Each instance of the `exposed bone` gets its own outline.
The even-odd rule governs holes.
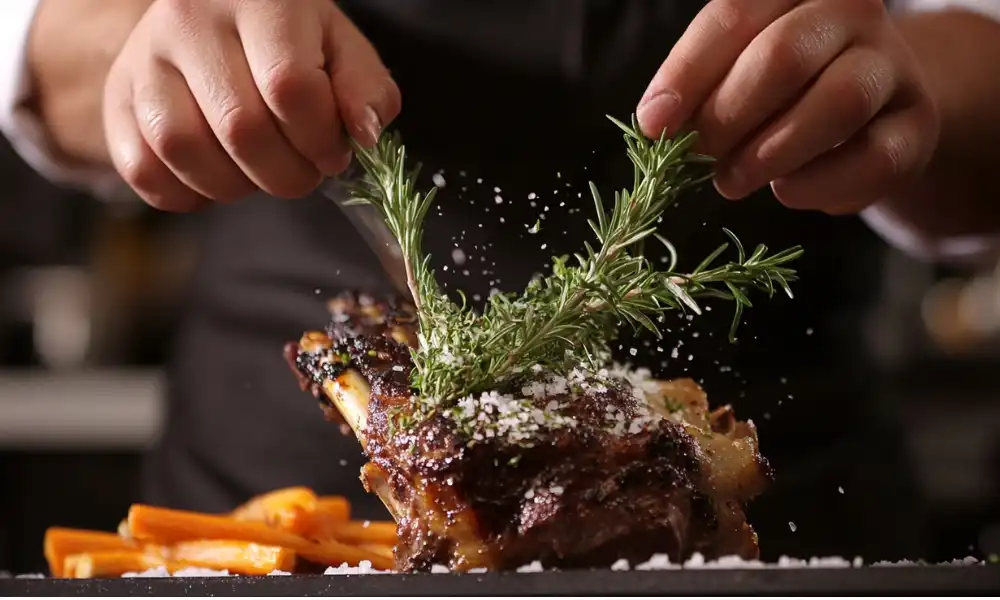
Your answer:
[[[337,408],[363,447],[366,447],[365,425],[368,417],[368,408],[370,397],[370,387],[366,380],[354,369],[345,370],[336,380],[328,380],[323,383],[324,392]]]

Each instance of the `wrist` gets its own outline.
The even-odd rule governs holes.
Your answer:
[[[70,166],[80,167],[108,165],[109,159],[104,138],[101,114],[104,81],[111,65],[131,31],[149,5],[151,0],[139,0],[108,2],[104,0],[40,0],[28,35],[26,60],[30,91],[25,108],[33,112],[46,137],[53,158]]]

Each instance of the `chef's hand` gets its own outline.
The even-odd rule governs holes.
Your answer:
[[[698,15],[657,72],[639,104],[637,115],[644,133],[649,136],[670,135],[682,128],[700,131],[702,151],[717,158],[716,187],[728,199],[740,199],[769,183],[780,202],[792,208],[821,210],[833,214],[855,213],[913,181],[930,160],[938,139],[937,111],[923,84],[920,70],[908,46],[897,32],[881,0],[712,0]]]
[[[188,211],[210,201],[226,202],[238,199],[259,189],[279,197],[299,197],[312,191],[323,177],[343,172],[351,160],[347,134],[368,146],[375,142],[381,130],[400,113],[400,93],[370,42],[330,0],[155,0],[133,31],[107,77],[104,99],[104,121],[109,150],[115,168],[146,202],[163,210]]]

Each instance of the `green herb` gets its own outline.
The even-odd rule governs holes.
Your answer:
[[[419,167],[407,171],[405,149],[397,134],[384,136],[372,150],[354,144],[355,154],[367,175],[352,186],[355,202],[375,205],[398,240],[405,260],[408,283],[419,317],[419,346],[411,351],[414,365],[411,378],[424,412],[454,405],[456,399],[487,390],[513,386],[531,377],[533,368],[564,375],[581,364],[598,369],[610,360],[610,344],[623,323],[661,335],[656,318],[668,310],[688,310],[700,315],[699,299],[712,298],[731,301],[736,306],[729,337],[733,340],[744,309],[752,305],[747,294],[755,289],[772,295],[777,287],[792,295],[788,284],[796,279],[795,271],[785,265],[803,254],[799,246],[770,255],[763,244],[747,255],[736,235],[725,230],[736,250],[736,260],[723,263],[719,260],[730,244],[723,244],[689,273],[677,271],[677,253],[669,242],[655,233],[663,211],[674,204],[683,192],[711,178],[711,159],[691,152],[697,134],[651,140],[639,133],[634,115],[631,126],[610,118],[622,130],[634,171],[633,189],[616,192],[609,211],[595,185],[589,185],[597,213],[591,224],[597,244],[585,243],[582,253],[554,258],[550,275],[532,281],[521,294],[494,294],[481,315],[464,301],[454,302],[440,288],[421,245],[423,222],[437,192],[420,193],[414,186]],[[656,270],[642,254],[643,244],[652,236],[661,241],[672,256],[667,271]]]
[[[684,405],[676,400],[670,397],[665,397],[662,398],[663,405],[666,410],[671,413],[675,413],[684,409]]]

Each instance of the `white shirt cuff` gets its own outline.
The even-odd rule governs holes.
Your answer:
[[[81,167],[77,165],[71,165],[57,158],[44,127],[36,115],[24,105],[32,95],[31,80],[28,68],[27,48],[28,38],[40,0],[0,0],[0,131],[23,160],[36,171],[49,180],[55,183],[84,189],[100,197],[112,197],[124,184],[113,170]]]
[[[976,13],[988,18],[1000,20],[1000,0],[897,0],[895,9],[910,12],[932,12],[953,9],[961,9]]]
[[[881,204],[876,204],[861,212],[860,217],[871,229],[893,247],[916,259],[932,262],[940,262],[956,264],[994,263],[1000,256],[1000,231],[994,236],[960,236],[938,239],[924,236],[909,223]]]

